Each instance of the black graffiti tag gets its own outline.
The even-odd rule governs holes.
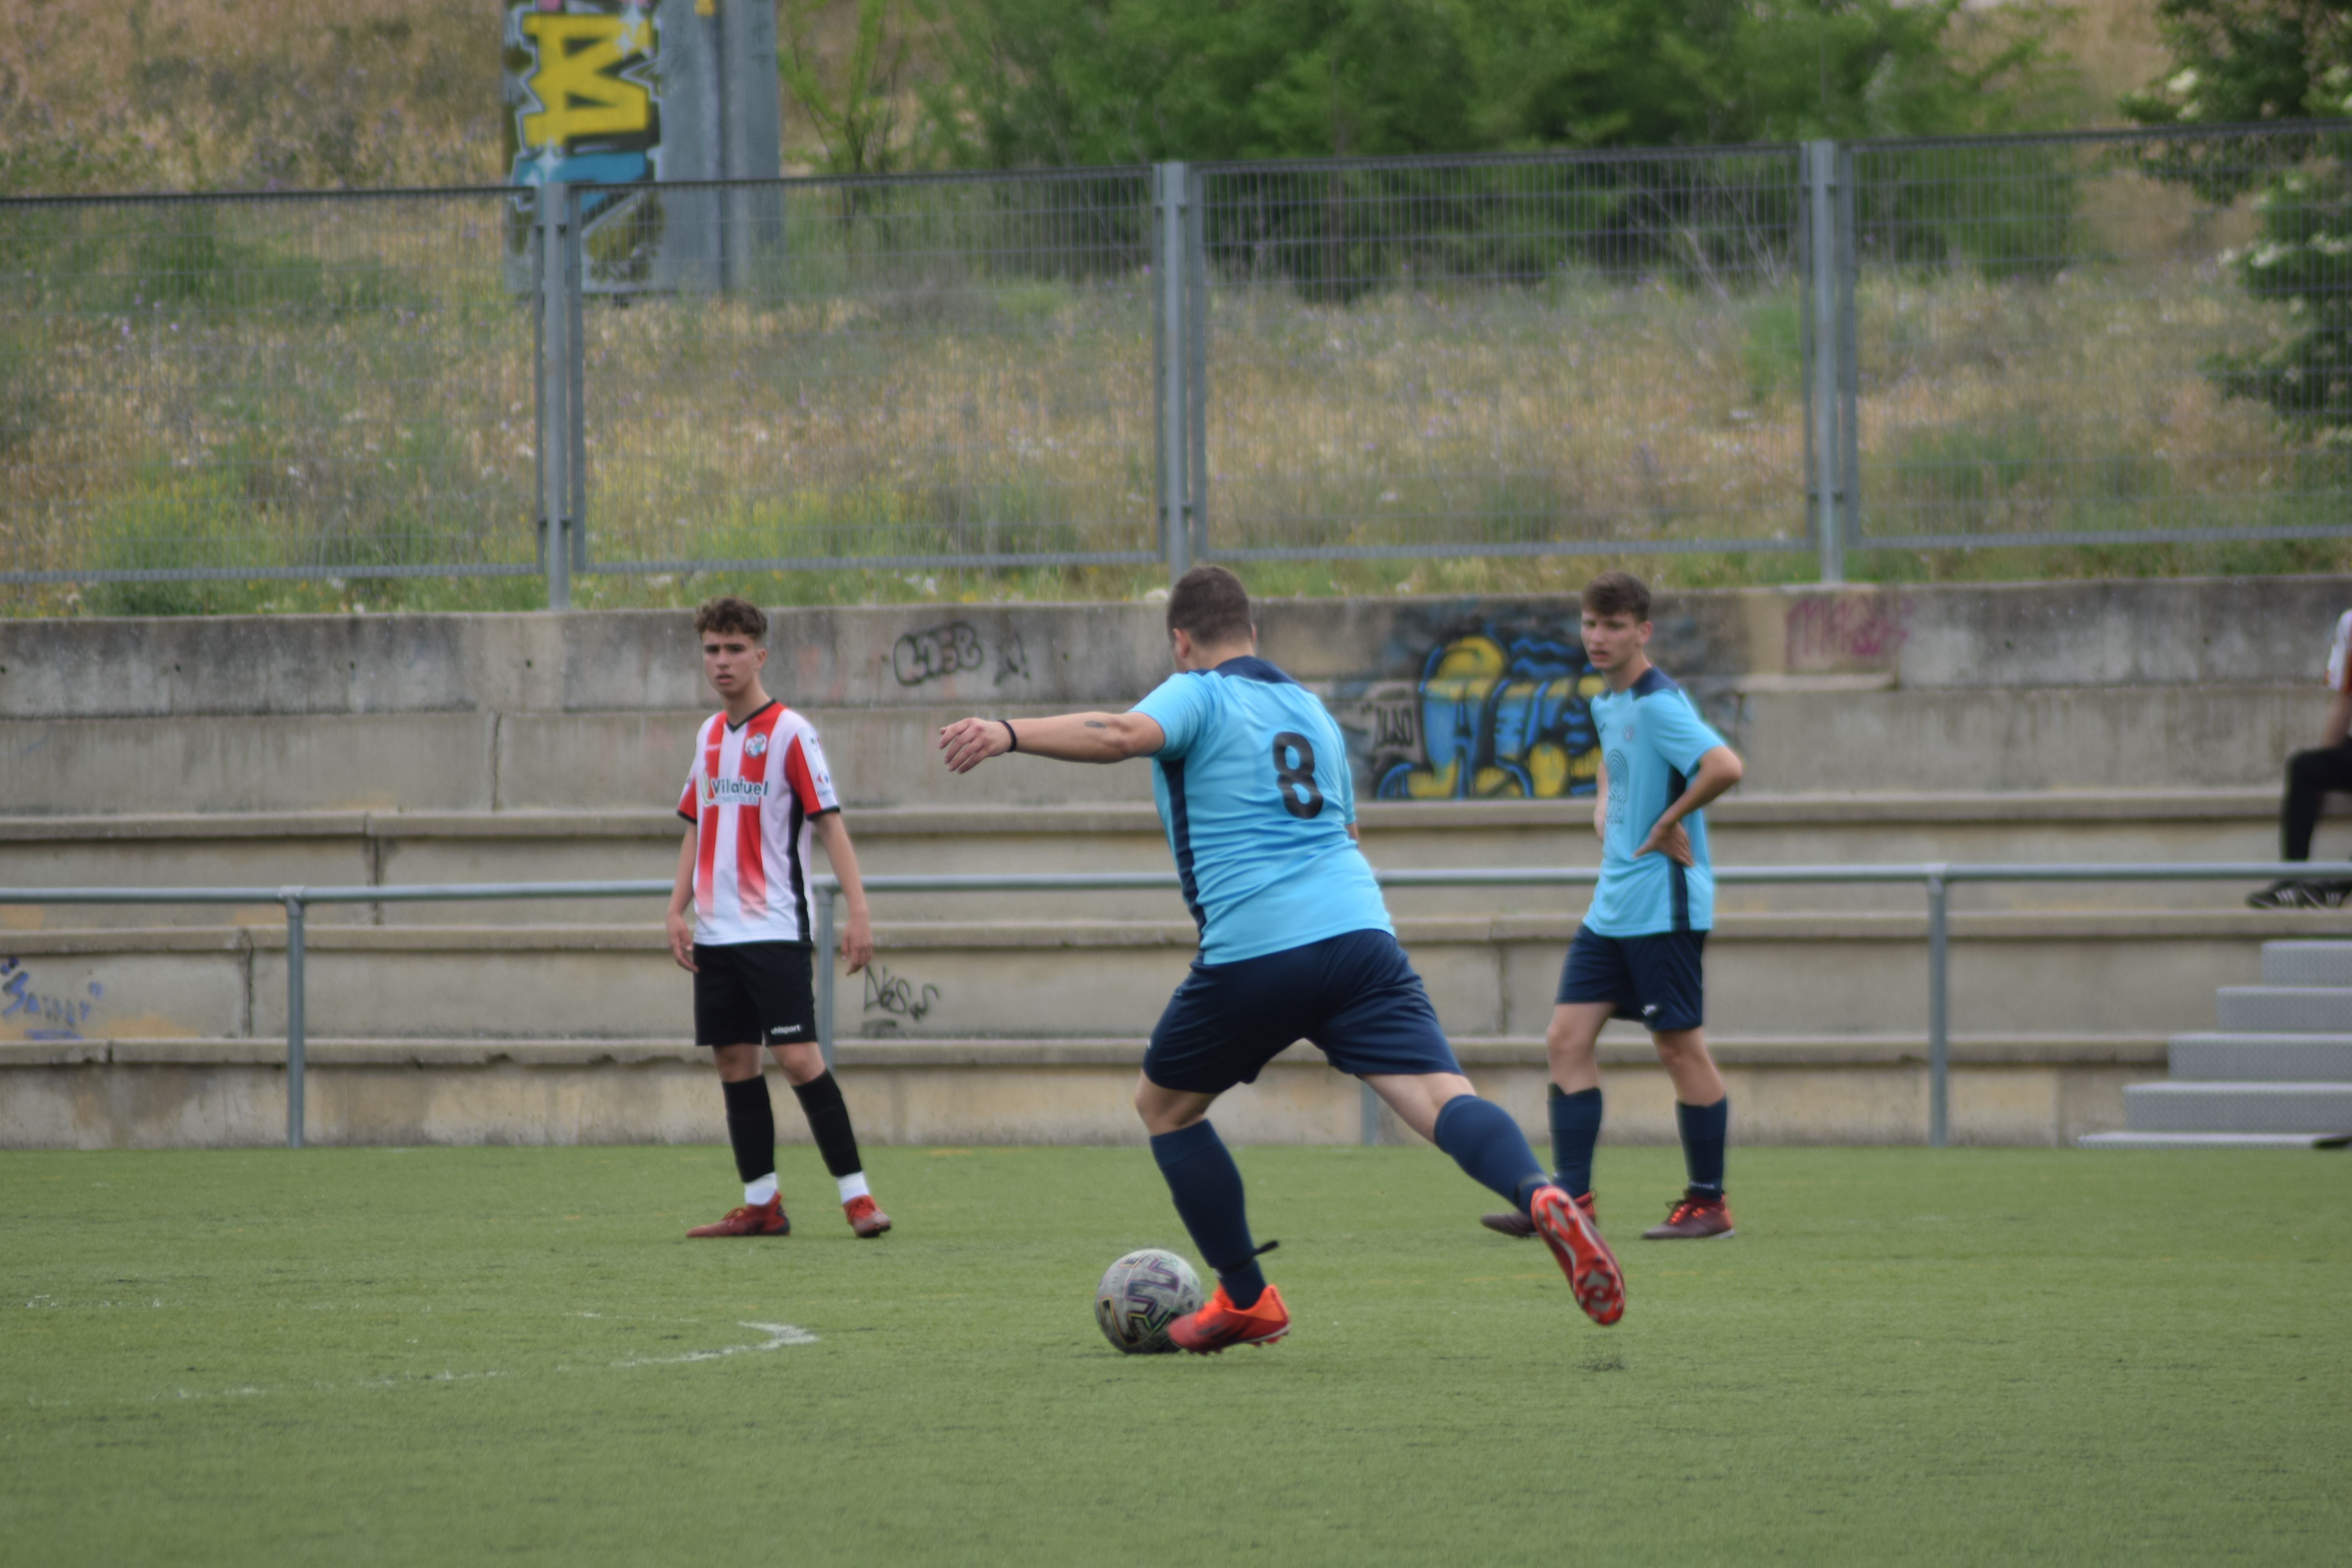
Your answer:
[[[939,1000],[940,991],[936,984],[916,984],[900,976],[892,975],[882,964],[868,963],[863,1010],[903,1016],[911,1021],[920,1021]]]
[[[968,623],[956,622],[934,628],[903,634],[894,646],[892,658],[894,676],[902,686],[914,686],[967,670],[980,670],[986,663],[986,650],[976,629]]]

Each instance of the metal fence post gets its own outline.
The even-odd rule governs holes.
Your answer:
[[[1187,437],[1191,423],[1191,398],[1186,386],[1192,354],[1187,312],[1187,220],[1188,169],[1182,162],[1169,162],[1154,165],[1154,271],[1156,457],[1161,541],[1171,584],[1192,565],[1187,497],[1192,464]]]
[[[1205,252],[1205,206],[1203,176],[1196,167],[1188,170],[1185,192],[1185,296],[1187,420],[1186,424],[1187,480],[1186,500],[1192,560],[1205,559],[1208,553],[1208,474],[1206,459],[1207,343],[1209,326],[1209,281]]]
[[[1939,1149],[1948,1145],[1948,884],[1942,867],[1930,868],[1927,879],[1928,905],[1928,993],[1929,1144]]]
[[[287,889],[283,895],[287,921],[287,1140],[289,1149],[302,1149],[305,1141],[306,987],[304,970],[305,946],[305,902],[299,889]]]
[[[1836,300],[1838,459],[1835,470],[1840,566],[1845,551],[1861,545],[1861,484],[1858,445],[1858,329],[1856,293],[1859,257],[1854,156],[1851,146],[1838,146],[1834,173]]]
[[[822,1059],[828,1072],[833,1068],[835,1058],[834,1016],[835,994],[835,908],[838,888],[819,888],[816,900],[816,939],[814,958],[815,963],[817,1030]]]
[[[574,490],[570,468],[575,419],[572,403],[572,338],[575,328],[571,237],[572,188],[561,182],[543,185],[539,195],[540,289],[539,360],[534,369],[539,409],[541,485],[540,552],[550,610],[570,608],[572,549],[571,525]]]
[[[1830,585],[1843,582],[1843,537],[1840,527],[1841,443],[1839,437],[1840,381],[1838,227],[1834,203],[1839,147],[1832,141],[1816,141],[1803,144],[1807,243],[1805,247],[1808,328],[1806,406],[1810,481],[1810,521],[1818,551],[1820,581]]]

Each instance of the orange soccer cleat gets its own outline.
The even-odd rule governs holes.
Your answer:
[[[846,1218],[856,1237],[862,1239],[875,1238],[888,1231],[892,1226],[891,1218],[878,1207],[871,1196],[862,1194],[845,1203],[843,1206]]]
[[[1270,1284],[1253,1306],[1245,1310],[1234,1307],[1221,1283],[1205,1306],[1170,1323],[1169,1337],[1177,1347],[1192,1353],[1213,1354],[1236,1344],[1271,1344],[1289,1332],[1289,1317],[1277,1289]]]
[[[1482,1215],[1480,1223],[1485,1226],[1505,1236],[1516,1238],[1528,1238],[1538,1235],[1537,1226],[1529,1216],[1515,1209]],[[1572,1199],[1597,1229],[1597,1209],[1594,1196],[1590,1191]]]
[[[1625,1289],[1621,1268],[1582,1207],[1556,1184],[1538,1188],[1531,1203],[1532,1219],[1567,1277],[1579,1307],[1597,1323],[1606,1326],[1617,1322],[1623,1315]]]
[[[687,1236],[697,1238],[788,1235],[792,1226],[779,1195],[765,1204],[739,1205],[717,1222],[690,1229]]]

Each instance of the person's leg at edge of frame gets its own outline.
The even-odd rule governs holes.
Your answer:
[[[1478,1097],[1467,1079],[1454,1072],[1404,1075],[1369,1075],[1364,1079],[1409,1127],[1447,1153],[1471,1177],[1510,1201],[1517,1210],[1529,1215],[1567,1276],[1579,1307],[1600,1324],[1612,1324],[1622,1319],[1625,1296],[1622,1270],[1580,1206],[1543,1171],[1518,1124],[1499,1106]]]
[[[774,1047],[772,1052],[798,1100],[822,1158],[835,1180],[845,1214],[855,1233],[863,1240],[877,1237],[891,1229],[892,1222],[872,1198],[848,1110],[836,1079],[824,1063],[821,1048],[814,1041]]]
[[[742,1236],[779,1236],[790,1234],[790,1221],[783,1210],[775,1175],[772,1104],[761,1067],[760,1047],[752,1043],[712,1047],[723,1097],[730,1144],[744,1189],[744,1204],[716,1223],[690,1229],[688,1236],[700,1238]]]
[[[2299,752],[2289,757],[2281,809],[2281,859],[2291,863],[2309,860],[2312,842],[2326,794],[2352,791],[2352,742],[2335,746]],[[2264,909],[2341,908],[2348,889],[2339,883],[2288,878],[2247,897],[2249,906]]]
[[[1230,1152],[1206,1117],[1214,1094],[1165,1088],[1144,1077],[1139,1081],[1134,1102],[1150,1137],[1151,1150],[1179,1214],[1202,1258],[1217,1275],[1219,1284],[1208,1303],[1171,1326],[1171,1337],[1181,1349],[1213,1354],[1234,1344],[1274,1342],[1288,1332],[1288,1315],[1278,1290],[1265,1280],[1249,1228],[1243,1180]]]
[[[1702,1239],[1736,1234],[1726,1199],[1725,1174],[1728,1117],[1727,1089],[1706,1046],[1703,1027],[1655,1032],[1653,1041],[1675,1087],[1677,1129],[1685,1161],[1687,1188],[1664,1222],[1643,1233],[1645,1239]]]

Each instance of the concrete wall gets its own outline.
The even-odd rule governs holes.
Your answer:
[[[676,612],[0,621],[0,816],[195,811],[576,809],[661,803],[677,789],[693,722],[707,706],[688,617]],[[2330,625],[2352,598],[2352,577],[1870,588],[1726,590],[1663,596],[1654,652],[1751,758],[1749,792],[2074,788],[2263,784],[2318,725],[2317,679]],[[1143,799],[1145,769],[1077,770],[1021,759],[951,782],[929,748],[938,722],[971,711],[1019,715],[1133,701],[1167,672],[1159,607],[1146,605],[800,608],[776,612],[771,689],[817,721],[853,803],[1033,804]],[[1516,681],[1529,701],[1580,668],[1571,599],[1542,598],[1269,601],[1260,608],[1265,653],[1323,693],[1349,731],[1365,795],[1402,768],[1430,792],[1445,745],[1512,747],[1475,693],[1459,714],[1423,683],[1433,655],[1454,647],[1490,662],[1477,693]],[[1520,791],[1506,768],[1478,787]]]

